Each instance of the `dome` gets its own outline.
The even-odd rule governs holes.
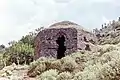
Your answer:
[[[73,28],[82,29],[84,28],[79,25],[73,22],[69,21],[62,21],[51,25],[49,28]]]
[[[62,26],[75,25],[79,25],[73,22],[67,21],[62,21],[57,23],[56,23],[50,26],[51,27],[60,25]]]

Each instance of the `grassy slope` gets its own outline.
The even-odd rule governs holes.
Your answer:
[[[31,63],[29,68],[28,75],[33,77],[36,76],[40,80],[73,80],[119,80],[120,68],[120,44],[115,45],[111,45],[108,44],[100,46],[99,44],[99,49],[97,51],[89,52],[83,51],[85,52],[80,52],[74,53],[71,55],[65,57],[59,60],[54,59],[42,58],[38,59],[38,60]]]
[[[17,68],[17,71],[15,66],[14,68],[13,65],[5,67],[4,69],[0,71],[0,80],[3,78],[8,77],[6,80],[16,79],[16,80],[20,77],[21,79],[18,80],[25,80],[25,76],[22,74],[28,75],[26,80],[31,80],[29,79],[38,80],[36,79],[41,80],[119,80],[120,78],[120,43],[119,35],[120,33],[114,33],[113,35],[111,32],[109,36],[106,36],[100,40],[100,44],[102,44],[103,45],[98,45],[98,49],[94,51],[89,52],[85,51],[74,53],[61,59],[57,60],[52,58],[48,58],[42,57],[39,59],[33,62],[28,66],[30,67],[23,66],[21,67],[25,67],[24,69],[17,66],[18,69],[19,67],[19,71]],[[21,78],[19,74],[23,75]],[[2,58],[2,55],[0,55],[0,58]],[[34,78],[29,78],[32,77]],[[1,62],[0,64],[1,66]],[[116,45],[113,45],[114,44]]]
[[[70,55],[58,60],[51,58],[45,58],[43,57],[39,59],[36,61],[32,62],[29,66],[30,67],[24,66],[19,66],[21,67],[14,65],[8,66],[4,68],[4,69],[0,71],[0,76],[4,76],[5,79],[7,77],[8,80],[12,78],[15,79],[20,78],[24,80],[25,80],[26,75],[27,73],[28,75],[26,79],[37,80],[37,79],[40,80],[119,80],[120,75],[120,44],[114,45],[110,45],[108,44],[106,45],[99,46],[98,50],[96,51],[89,52],[85,51],[74,53],[71,55]],[[18,74],[18,73],[22,75],[20,77]],[[1,79],[4,77],[0,78]],[[29,78],[32,77],[34,78]],[[24,73],[25,75],[23,75]],[[28,77],[29,76],[31,77]]]

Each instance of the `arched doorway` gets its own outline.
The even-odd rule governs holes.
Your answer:
[[[57,55],[57,59],[62,59],[60,58],[65,57],[65,54],[64,54],[66,50],[66,46],[64,45],[65,39],[64,35],[61,35],[57,38],[56,43],[58,44]]]

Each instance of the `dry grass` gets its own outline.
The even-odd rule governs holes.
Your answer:
[[[30,69],[28,69],[33,71],[29,72],[36,75],[34,76],[39,76],[39,80],[72,80],[105,80],[120,80],[118,79],[120,76],[119,77],[120,71],[120,44],[115,45],[111,45],[107,44],[108,45],[99,45],[100,49],[97,51],[93,53],[94,52],[86,52],[86,51],[74,53],[59,60],[53,59],[41,59],[41,58],[36,61],[32,63],[31,62]],[[39,74],[35,74],[37,73],[34,71],[39,71]],[[49,74],[49,77],[45,76]]]

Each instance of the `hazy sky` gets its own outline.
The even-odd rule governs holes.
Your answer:
[[[77,23],[80,25],[81,25],[87,29],[91,30],[94,28],[98,28],[102,25],[101,24],[109,20],[117,19],[120,15],[120,0],[0,0],[0,44],[5,44],[5,45],[10,41],[14,40],[18,40],[24,35],[28,33],[28,32],[40,27],[40,26],[44,26],[47,27],[51,24],[59,21],[66,20],[72,21]]]

